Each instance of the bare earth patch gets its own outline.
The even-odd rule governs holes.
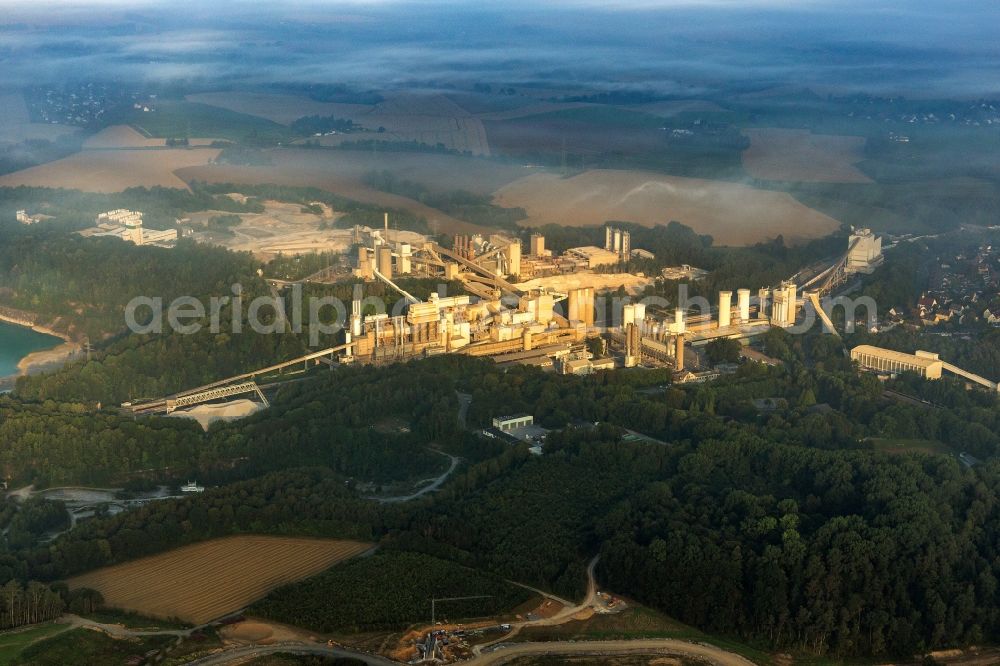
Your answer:
[[[174,173],[177,169],[207,164],[219,154],[219,149],[192,149],[100,150],[84,151],[59,160],[19,171],[0,177],[0,186],[15,187],[19,185],[77,189],[93,192],[119,192],[130,187],[147,186],[160,186],[187,189],[187,184]]]
[[[780,234],[790,244],[825,236],[839,228],[839,222],[802,204],[786,193],[761,190],[737,183],[667,176],[651,172],[624,170],[591,170],[570,178],[562,178],[553,174],[535,174],[511,183],[496,192],[495,202],[503,206],[524,208],[530,216],[520,224],[531,226],[553,223],[571,226],[597,226],[610,220],[627,221],[653,226],[675,220],[691,227],[698,233],[711,235],[718,245],[744,246],[774,238]]]
[[[128,125],[115,125],[106,128],[87,139],[83,144],[84,149],[136,148],[155,147],[164,147],[167,139],[161,138],[149,138]]]
[[[641,293],[647,287],[655,282],[651,279],[628,273],[574,273],[567,275],[559,275],[537,278],[516,285],[525,291],[545,287],[562,293],[572,289],[590,287],[594,288],[596,292],[607,290],[616,290],[620,287],[624,287],[628,293],[633,294]]]
[[[330,540],[242,535],[212,540],[179,548],[168,552],[97,570],[68,580],[70,589],[85,587],[101,591],[107,605],[159,618],[178,618],[197,625],[238,610],[282,585],[312,576],[337,563],[365,552],[372,544],[345,540]]]
[[[516,167],[495,166],[490,162],[455,156],[405,153],[386,153],[376,156],[360,151],[330,151],[283,149],[269,153],[274,164],[267,166],[208,164],[179,170],[177,175],[186,180],[251,184],[275,184],[302,187],[316,187],[353,200],[391,208],[407,210],[426,219],[433,230],[443,233],[482,233],[483,228],[463,221],[411,198],[376,190],[361,181],[367,171],[387,169],[402,178],[438,183],[440,189],[450,184],[449,189],[463,189],[464,183],[475,184],[469,174],[478,174],[488,183],[493,183],[495,187],[512,180],[518,172]]]
[[[806,182],[862,183],[873,182],[854,165],[863,159],[864,137],[853,136],[812,134],[809,130],[770,128],[745,129],[743,133],[751,139],[751,145],[742,155],[743,166],[751,176],[763,180]]]

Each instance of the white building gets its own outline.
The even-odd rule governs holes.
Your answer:
[[[161,246],[170,244],[176,241],[178,237],[177,229],[159,230],[147,229],[143,225],[141,212],[124,209],[116,209],[98,215],[96,219],[97,226],[80,232],[83,236],[108,237],[117,237],[127,242],[131,242],[137,245],[156,245]]]
[[[492,419],[492,426],[503,432],[507,432],[519,428],[533,425],[533,415],[521,414],[517,415],[496,417]]]
[[[875,236],[871,230],[866,228],[855,229],[849,238],[849,248],[847,262],[845,271],[849,274],[861,273],[870,274],[883,262],[882,245],[882,239]]]

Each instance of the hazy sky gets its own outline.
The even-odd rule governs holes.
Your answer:
[[[897,0],[635,0],[608,10],[603,2],[585,0],[515,1],[490,9],[473,2],[301,1],[287,3],[126,1],[120,0],[32,2],[0,0],[0,65],[3,84],[18,85],[84,78],[242,85],[284,81],[342,83],[369,88],[397,85],[462,83],[576,83],[677,92],[734,85],[789,84],[822,88],[974,96],[1000,94],[1000,2],[979,0],[961,2]]]

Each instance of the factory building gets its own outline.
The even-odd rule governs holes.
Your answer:
[[[851,350],[851,359],[858,362],[863,368],[880,372],[893,374],[909,371],[915,372],[927,379],[941,379],[944,364],[935,352],[917,351],[914,355],[868,345],[861,345]]]
[[[518,414],[520,415],[503,416],[492,418],[492,426],[503,432],[509,432],[515,429],[533,425],[534,423],[533,416],[526,414]]]
[[[882,252],[882,239],[875,236],[871,229],[862,228],[853,231],[849,238],[849,247],[845,271],[848,275],[859,273],[870,274],[883,263],[884,258]]]
[[[96,219],[97,226],[78,232],[84,237],[114,237],[141,246],[145,245],[170,246],[178,239],[177,229],[161,230],[146,229],[143,225],[142,212],[123,209],[116,209],[98,215]]]
[[[774,289],[772,293],[772,302],[770,308],[770,322],[772,326],[787,327],[794,325],[797,317],[797,288],[795,284],[791,282],[782,282],[780,286]]]
[[[594,246],[584,246],[566,250],[566,256],[583,264],[583,267],[591,269],[603,266],[610,266],[618,264],[621,258],[617,253]]]
[[[16,211],[16,221],[21,224],[26,225],[35,224],[41,220],[41,216],[37,215],[29,215],[27,211],[23,209]]]

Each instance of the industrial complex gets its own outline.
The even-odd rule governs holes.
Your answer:
[[[143,216],[141,212],[123,209],[116,209],[98,215],[95,221],[96,226],[80,231],[80,235],[87,237],[112,237],[141,246],[148,245],[163,247],[172,247],[178,237],[177,229],[161,230],[148,229],[143,226]]]
[[[787,328],[795,325],[804,303],[809,300],[832,330],[832,324],[819,309],[819,297],[843,282],[853,272],[864,272],[881,262],[880,240],[864,229],[852,235],[844,256],[799,285],[794,277],[772,288],[721,290],[713,307],[659,307],[639,302],[611,303],[588,285],[560,290],[544,287],[524,289],[515,282],[526,277],[571,275],[592,272],[596,267],[625,262],[634,252],[628,232],[609,226],[605,229],[606,247],[570,248],[558,256],[547,248],[543,235],[531,235],[528,251],[524,253],[520,239],[503,234],[455,236],[450,248],[430,240],[391,232],[387,213],[381,230],[355,226],[353,239],[356,250],[355,276],[366,281],[379,281],[400,294],[405,306],[390,313],[365,311],[359,298],[352,303],[340,344],[304,357],[132,407],[139,411],[165,411],[231,395],[256,393],[256,378],[292,366],[308,367],[320,363],[384,363],[437,354],[454,353],[489,357],[502,364],[530,364],[566,374],[587,374],[616,367],[663,367],[673,369],[676,381],[700,381],[694,349],[719,338],[748,339],[775,327]],[[461,282],[465,293],[454,295],[432,294],[425,300],[418,299],[396,283],[402,275]],[[109,216],[110,224],[122,224],[143,241],[141,219]],[[604,352],[596,355],[588,340],[599,339]],[[274,289],[285,289],[292,283],[274,280]]]

